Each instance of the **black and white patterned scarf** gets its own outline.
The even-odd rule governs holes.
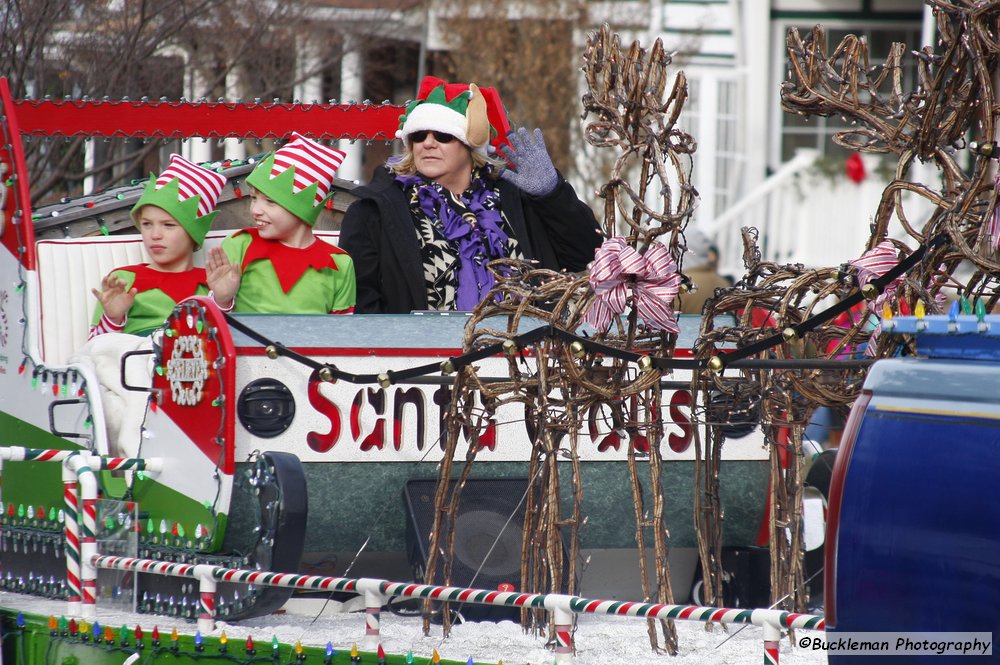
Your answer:
[[[460,196],[456,196],[439,184],[425,179],[418,175],[400,175],[395,178],[407,199],[421,250],[428,307],[437,310],[471,310],[493,286],[493,275],[486,270],[487,262],[499,258],[524,258],[510,225],[500,208],[500,198],[494,183],[475,170],[469,188]]]

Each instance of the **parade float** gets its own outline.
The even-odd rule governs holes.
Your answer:
[[[96,630],[95,606],[107,603],[145,614],[195,620],[212,643],[204,617],[229,621],[269,615],[294,596],[363,596],[354,583],[320,575],[390,576],[502,590],[499,613],[464,605],[465,618],[520,618],[522,608],[541,611],[545,592],[572,592],[588,579],[585,560],[607,558],[624,569],[641,569],[648,590],[647,557],[637,555],[636,540],[651,524],[638,505],[656,502],[661,536],[669,522],[672,547],[692,551],[678,578],[683,601],[694,584],[695,523],[691,498],[696,452],[690,384],[700,317],[683,317],[669,343],[680,363],[673,373],[650,371],[648,350],[613,349],[543,318],[517,313],[415,313],[410,315],[335,317],[224,314],[208,299],[182,302],[155,337],[107,363],[84,353],[95,282],[117,265],[143,261],[141,238],[128,230],[127,212],[141,192],[140,182],[32,209],[21,141],[124,136],[157,141],[185,136],[250,139],[282,137],[295,130],[320,139],[390,140],[402,107],[388,105],[248,104],[13,99],[0,81],[4,123],[0,391],[2,446],[2,591],[63,599],[73,623],[10,615],[7,629],[76,646],[98,646],[111,663],[142,637]],[[571,448],[557,443],[547,463],[538,439],[555,442],[544,420],[556,411],[497,396],[515,367],[537,376],[539,343],[578,343],[621,366],[596,370],[606,397],[584,405]],[[726,457],[727,547],[757,547],[766,509],[768,474],[763,436],[755,420],[741,412]],[[578,514],[576,533],[554,552],[552,537],[534,538],[535,530],[552,531],[558,515],[538,516],[558,471],[575,480],[553,495]],[[221,209],[240,217],[251,160],[211,164],[229,178]],[[156,636],[157,647],[143,657],[197,658],[197,643],[183,636]],[[449,499],[466,494],[453,526],[434,525],[441,476]],[[663,416],[633,393],[614,395],[615,382],[638,380],[663,403]],[[635,475],[663,440],[659,486],[646,489]],[[442,533],[457,536],[448,570],[434,560]],[[470,457],[476,451],[476,470],[442,476],[441,467]],[[206,570],[228,571],[209,594],[193,577]],[[329,208],[334,215],[350,201],[350,183],[342,183]],[[660,539],[654,593],[668,567],[666,543]],[[381,606],[408,596],[404,589],[378,592]],[[270,584],[261,571],[292,574],[293,583]],[[468,340],[471,320],[488,330],[489,339]],[[456,382],[455,374],[488,387],[483,391]],[[218,244],[227,232],[215,231],[205,248]]]
[[[113,372],[124,390],[111,408],[96,365],[78,358],[90,313],[89,288],[114,266],[142,260],[139,238],[111,235],[35,239],[35,228],[104,228],[139,195],[138,184],[31,210],[20,142],[66,136],[281,138],[293,130],[321,139],[383,140],[392,135],[400,109],[394,106],[14,100],[0,83],[4,123],[0,332],[3,591],[64,599],[68,619],[23,617],[4,607],[4,656],[66,643],[119,657],[149,642],[144,635],[94,630],[97,605],[118,600],[143,613],[196,620],[200,632],[156,640],[141,658],[200,660],[206,639],[221,653],[213,621],[267,616],[303,592],[360,599],[368,638],[377,637],[380,610],[414,597],[425,617],[447,627],[470,604],[491,604],[551,635],[557,661],[572,659],[572,616],[583,611],[645,617],[654,650],[677,651],[672,619],[763,625],[768,662],[776,662],[781,629],[824,629],[823,618],[800,613],[810,605],[808,517],[823,500],[808,489],[803,429],[817,406],[844,408],[856,399],[872,359],[907,350],[907,342],[879,332],[894,313],[939,313],[948,297],[980,311],[995,305],[996,243],[993,143],[966,150],[965,135],[994,136],[991,79],[980,71],[997,57],[981,25],[991,14],[942,4],[936,16],[953,68],[939,68],[930,46],[920,53],[918,89],[905,95],[891,74],[901,65],[902,44],[885,64],[869,69],[866,44],[850,35],[828,56],[824,30],[787,36],[791,78],[782,86],[782,104],[791,112],[847,115],[863,126],[837,134],[843,146],[898,155],[901,167],[886,190],[867,246],[835,268],[763,263],[753,228],[744,230],[746,276],[708,301],[701,317],[657,317],[655,302],[670,303],[683,284],[684,230],[696,200],[687,158],[697,145],[677,124],[688,95],[683,73],[668,75],[671,58],[660,46],[623,48],[607,28],[590,37],[584,59],[586,140],[617,155],[603,198],[605,242],[589,276],[553,273],[514,263],[505,266],[490,297],[471,313],[336,317],[222,314],[209,299],[193,298],[178,305],[150,346],[125,353]],[[602,556],[624,556],[643,602],[588,600],[578,595]],[[740,578],[727,555],[762,545],[770,584],[763,602],[732,590]],[[277,645],[272,659],[375,663],[378,656],[303,650]],[[238,206],[247,164],[218,163],[230,180],[224,198]],[[917,158],[939,166],[940,187],[908,180]],[[678,573],[677,550],[696,549],[700,578]],[[909,195],[934,209],[921,224],[908,217]],[[413,582],[389,582],[393,562],[404,561]],[[696,586],[704,607],[679,605]],[[733,598],[767,609],[722,608]],[[487,557],[498,546],[508,553],[503,566]],[[970,155],[968,174],[955,155]]]

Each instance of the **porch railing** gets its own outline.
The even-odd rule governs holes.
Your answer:
[[[755,227],[759,232],[759,246],[764,260],[780,263],[801,263],[807,266],[834,266],[860,256],[870,235],[870,226],[886,183],[873,172],[877,158],[863,157],[869,173],[860,184],[838,175],[823,175],[812,168],[820,154],[813,149],[800,149],[795,155],[757,188],[713,220],[702,221],[698,226],[718,246],[720,257],[719,272],[739,279],[745,272],[741,234],[741,227]]]

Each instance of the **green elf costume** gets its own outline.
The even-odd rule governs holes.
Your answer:
[[[262,238],[256,229],[242,229],[229,237],[221,244],[231,263],[241,266],[242,277],[232,310],[238,312],[301,314],[344,314],[353,312],[355,303],[355,273],[352,259],[345,251],[318,238],[310,246],[303,248],[291,247],[277,240]],[[324,146],[294,132],[293,139],[270,155],[251,172],[245,182],[312,228],[330,196],[335,173],[345,156],[344,152]]]
[[[147,263],[116,268],[111,274],[124,281],[126,290],[137,289],[134,301],[121,324],[116,324],[106,316],[99,301],[95,307],[89,338],[112,331],[147,336],[160,327],[177,303],[193,295],[205,295],[209,293],[205,269],[198,266],[183,272],[165,272],[157,270]],[[159,207],[172,216],[194,241],[195,249],[200,249],[217,212],[215,208],[226,181],[225,176],[197,165],[177,154],[172,154],[167,168],[154,180],[152,174],[141,196],[131,210],[132,221],[139,226],[138,214],[141,208],[148,205]]]

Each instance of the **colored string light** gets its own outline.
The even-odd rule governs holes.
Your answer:
[[[948,311],[948,328],[949,332],[956,332],[959,328],[957,320],[960,310],[960,303],[956,300],[950,304]]]
[[[977,298],[975,305],[975,313],[977,321],[977,328],[978,332],[983,333],[988,331],[990,327],[988,323],[985,322],[986,310],[985,302],[983,298]]]
[[[972,305],[968,298],[963,294],[959,299],[960,307],[962,314],[973,314]]]

